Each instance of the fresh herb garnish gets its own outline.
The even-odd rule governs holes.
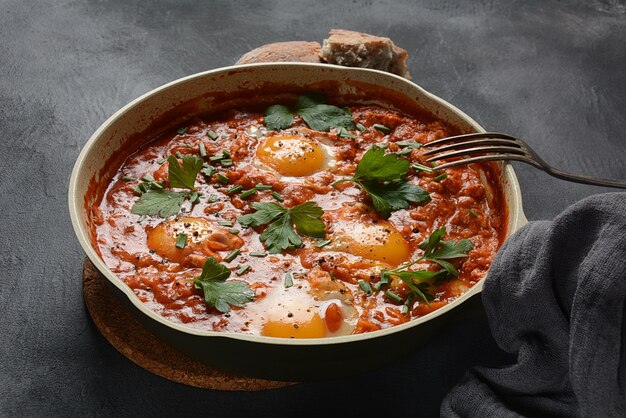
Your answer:
[[[399,141],[395,143],[395,144],[402,148],[417,149],[418,149],[422,148],[422,144],[414,141]]]
[[[284,287],[287,288],[292,287],[293,285],[293,274],[289,272],[286,272],[284,276]]]
[[[133,191],[136,195],[140,196],[148,191],[152,189],[157,190],[163,189],[164,187],[162,184],[155,181],[144,181],[140,183],[133,189]]]
[[[258,183],[255,187],[255,189],[259,191],[272,190],[273,186],[271,185],[267,185],[260,183]]]
[[[224,184],[224,185],[229,183],[229,178],[225,175],[221,173],[217,173],[216,178],[220,183]]]
[[[405,155],[410,154],[413,150],[414,149],[420,149],[422,146],[422,144],[414,141],[397,141],[399,142],[394,143],[402,149],[396,153],[399,155]]]
[[[342,127],[340,129],[339,127],[338,136],[340,137],[352,139],[356,139],[358,137],[348,132],[346,128]]]
[[[443,173],[432,179],[435,181],[439,182],[447,178],[449,176],[445,173]]]
[[[187,241],[187,235],[183,233],[179,233],[177,236],[176,242],[175,246],[180,249],[184,249],[186,247]]]
[[[321,241],[316,244],[315,243],[315,247],[320,248],[322,248],[328,245],[333,241],[329,239],[330,240],[325,240]]]
[[[192,190],[195,189],[195,182],[197,175],[202,168],[203,162],[201,158],[195,155],[185,155],[182,159],[183,164],[181,168],[176,157],[170,156],[168,159],[169,166],[168,167],[168,178],[171,187],[184,188]]]
[[[348,179],[342,179],[332,184],[334,186],[343,182],[349,181],[354,183],[369,195],[376,210],[384,219],[389,218],[392,211],[408,208],[410,202],[418,204],[424,204],[431,200],[429,194],[420,187],[404,180],[409,169],[409,162],[393,153],[386,154],[383,148],[373,145],[363,156],[357,166],[354,176]]]
[[[387,290],[386,292],[385,290],[385,296],[390,300],[396,303],[400,303],[403,302],[402,298],[391,290]]]
[[[414,163],[413,165],[412,163],[412,168],[417,171],[423,171],[428,173],[432,173],[436,170],[434,168],[428,167],[418,163]]]
[[[259,192],[255,189],[247,189],[249,190],[245,190],[240,194],[240,198],[242,199],[246,199],[252,196],[257,194]]]
[[[325,104],[323,95],[316,95],[310,94],[300,96],[294,109],[290,109],[286,106],[278,104],[268,107],[265,112],[264,123],[267,128],[273,130],[287,129],[293,124],[294,120],[293,113],[300,115],[304,121],[311,129],[319,131],[327,132],[332,128],[351,130],[355,129],[350,112],[336,106]]]
[[[227,190],[227,194],[231,195],[240,192],[242,189],[243,191],[243,186],[239,185],[236,185]]]
[[[192,204],[196,204],[200,202],[200,198],[202,194],[194,191],[195,192],[190,193],[189,196],[189,200]]]
[[[244,274],[249,270],[251,269],[251,266],[247,264],[246,264],[242,266],[235,272],[235,273],[240,276]]]
[[[182,204],[188,195],[186,192],[176,192],[168,190],[160,190],[150,189],[141,195],[140,200],[133,205],[131,209],[131,213],[135,214],[153,216],[158,216],[165,218],[178,214]]]
[[[195,180],[203,165],[202,159],[194,155],[187,155],[182,158],[183,164],[181,168],[176,157],[172,156],[168,157],[168,180],[171,187],[183,188],[191,190],[191,192],[185,191],[178,192],[169,190],[165,190],[161,184],[156,182],[151,175],[147,175],[142,178],[147,181],[139,184],[136,188],[137,194],[141,194],[140,200],[133,205],[130,213],[151,216],[158,216],[165,218],[178,214],[185,199],[189,199],[193,205],[198,202],[200,194],[195,191]]]
[[[201,171],[202,174],[208,178],[210,178],[213,174],[215,172],[215,168],[207,163],[203,163]]]
[[[459,273],[456,267],[447,260],[452,259],[466,257],[473,246],[470,240],[464,239],[457,241],[442,241],[447,229],[443,227],[434,231],[425,242],[419,246],[425,250],[422,257],[393,269],[382,269],[380,282],[389,283],[391,276],[399,277],[409,288],[414,296],[418,297],[427,303],[434,298],[428,291],[429,284],[427,280],[434,279],[439,282],[454,277],[458,277]],[[437,263],[443,268],[437,271],[422,270],[412,271],[408,269],[412,266],[423,261],[431,261]]]
[[[386,134],[391,132],[391,129],[388,127],[382,124],[375,124],[371,127],[381,132]]]
[[[278,193],[274,191],[274,192],[271,193],[271,196],[275,199],[280,202],[284,202],[284,198]]]
[[[227,261],[228,262],[232,262],[241,252],[241,250],[240,249],[236,249],[234,250],[233,250],[223,259]]]
[[[205,301],[208,307],[214,307],[219,311],[223,313],[229,312],[231,306],[243,307],[247,303],[254,300],[254,293],[247,283],[239,281],[226,282],[232,273],[229,268],[221,264],[213,257],[209,257],[206,261],[203,267],[201,276],[193,279],[195,288],[204,292]]]
[[[359,288],[368,295],[371,295],[373,292],[372,288],[370,284],[370,283],[364,280],[360,280],[359,283]]]
[[[324,212],[315,202],[307,202],[290,208],[286,208],[278,203],[270,202],[266,203],[252,203],[251,206],[256,212],[239,217],[238,221],[241,225],[253,227],[268,225],[260,237],[269,252],[273,254],[279,253],[283,250],[296,248],[303,244],[299,234],[317,238],[325,238],[325,225],[321,218]]]
[[[276,131],[289,128],[294,122],[294,118],[291,110],[286,106],[277,104],[269,107],[265,110],[265,114],[264,121],[265,125],[268,129]]]

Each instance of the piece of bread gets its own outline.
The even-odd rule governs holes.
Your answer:
[[[243,64],[263,62],[307,62],[320,63],[319,55],[321,47],[318,42],[295,41],[289,42],[279,42],[264,45],[252,50],[241,56],[235,64]]]
[[[370,68],[390,72],[410,79],[406,64],[407,51],[397,46],[388,38],[375,36],[363,33],[339,29],[331,29],[329,38],[324,40],[320,53],[320,57],[324,62],[351,67]]]

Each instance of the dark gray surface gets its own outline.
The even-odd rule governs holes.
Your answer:
[[[78,1],[56,2],[3,0],[0,5],[0,371],[0,415],[59,416],[207,415],[211,416],[290,415],[300,410],[306,415],[322,415],[339,409],[364,416],[379,413],[436,415],[441,399],[470,365],[501,365],[508,359],[495,345],[478,303],[428,347],[393,366],[360,378],[309,384],[261,393],[225,393],[196,390],[150,375],[121,356],[97,333],[83,306],[80,279],[83,254],[71,229],[66,202],[68,176],[80,148],[103,121],[124,104],[155,87],[185,75],[233,63],[244,52],[263,43],[296,39],[321,41],[332,26],[389,36],[410,53],[409,67],[415,82],[463,109],[488,129],[507,131],[525,138],[545,159],[558,167],[592,175],[626,178],[626,48],[626,4],[622,1],[476,1],[408,1],[295,2],[288,0],[262,2],[122,1]],[[533,168],[516,164],[528,219],[550,219],[569,204],[585,196],[611,190],[559,181]]]

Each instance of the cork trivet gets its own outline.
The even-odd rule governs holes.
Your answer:
[[[264,380],[228,374],[214,369],[183,354],[165,343],[143,327],[126,306],[124,306],[106,282],[106,278],[100,274],[90,260],[86,258],[83,267],[83,293],[86,306],[97,328],[109,343],[128,359],[144,369],[157,375],[176,382],[199,388],[234,391],[254,391],[284,387],[294,383]]]

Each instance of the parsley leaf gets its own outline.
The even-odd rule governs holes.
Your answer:
[[[370,196],[377,212],[385,219],[389,218],[391,211],[409,208],[409,202],[419,204],[425,204],[431,200],[430,195],[419,186],[403,181],[395,181],[384,184],[376,182],[367,182],[363,181],[361,184],[363,188]]]
[[[254,293],[247,283],[240,281],[236,281],[226,282],[226,279],[232,274],[229,268],[221,264],[213,257],[208,257],[204,265],[202,271],[201,276],[193,279],[194,287],[204,292],[205,303],[210,307],[215,307],[219,312],[226,313],[230,311],[230,306],[236,306],[241,307],[254,299]]]
[[[260,236],[260,240],[264,242],[269,252],[273,254],[279,253],[283,250],[295,248],[299,247],[302,243],[302,241],[298,234],[295,232],[291,224],[291,216],[287,211],[275,221],[270,224]]]
[[[456,258],[467,257],[467,253],[471,250],[473,246],[470,240],[465,239],[458,241],[442,241],[444,235],[446,230],[444,226],[433,232],[426,243],[423,259],[435,262],[442,266],[451,276],[458,277],[459,273],[455,266],[446,260]]]
[[[273,221],[286,212],[285,208],[279,204],[271,202],[266,203],[252,203],[251,206],[256,212],[244,215],[238,218],[239,223],[245,226],[257,227],[269,223]]]
[[[325,238],[325,223],[320,219],[324,213],[322,209],[314,202],[306,202],[290,209],[291,216],[299,234],[317,238]]]
[[[177,192],[161,189],[150,189],[141,195],[140,200],[132,206],[131,213],[141,215],[158,216],[165,218],[178,214],[179,211],[183,202],[188,195],[186,192]]]
[[[469,252],[473,246],[470,240],[465,239],[458,241],[442,241],[447,229],[442,227],[434,231],[429,237],[429,239],[420,245],[424,250],[423,256],[414,261],[390,270],[384,268],[381,272],[381,282],[389,282],[389,277],[394,276],[399,278],[407,285],[414,295],[428,303],[434,298],[428,291],[429,284],[426,280],[435,279],[435,284],[438,284],[453,277],[458,277],[459,273],[455,266],[446,260],[456,258],[467,257]],[[410,266],[425,260],[434,262],[444,267],[437,271],[422,270],[414,271],[409,270]]]
[[[195,192],[191,193],[184,191],[179,192],[163,189],[163,186],[153,180],[138,185],[137,192],[142,192],[140,200],[133,205],[130,213],[149,216],[158,216],[165,218],[178,214],[185,199],[190,199],[192,203],[196,203],[199,195]],[[181,167],[175,156],[170,156],[167,160],[169,164],[168,171],[168,179],[171,187],[185,188],[191,190],[195,190],[195,180],[198,173],[203,168],[203,161],[200,157],[193,155],[182,156],[183,166]]]
[[[332,128],[344,128],[348,130],[353,130],[355,127],[350,114],[343,109],[332,105],[318,103],[314,105],[305,107],[298,107],[295,112],[302,117],[305,122],[311,129],[319,131],[327,132]]]
[[[424,204],[431,200],[430,195],[420,187],[410,183],[405,180],[410,165],[408,161],[393,153],[386,154],[383,148],[373,145],[363,156],[357,165],[354,176],[347,179],[342,179],[332,184],[333,186],[346,181],[351,181],[368,194],[372,200],[373,205],[378,214],[385,219],[389,218],[392,211],[409,208],[409,203]]]
[[[195,180],[203,165],[203,159],[195,155],[185,155],[182,159],[183,164],[182,169],[175,156],[170,156],[167,160],[169,164],[168,171],[168,178],[171,187],[184,188],[192,190],[195,188]]]
[[[294,122],[294,118],[292,113],[290,109],[286,106],[282,105],[273,105],[268,107],[265,111],[264,123],[268,129],[276,131],[289,128]]]
[[[320,93],[312,93],[308,94],[304,94],[299,96],[296,106],[296,109],[303,109],[315,107],[317,105],[324,103],[325,99],[324,95]]]
[[[388,181],[404,178],[408,171],[410,164],[408,160],[399,157],[393,153],[385,154],[384,148],[373,145],[362,157],[357,166],[353,180]]]
[[[289,128],[294,123],[293,113],[300,115],[304,121],[311,129],[319,131],[327,132],[332,128],[351,130],[356,129],[352,120],[352,116],[348,110],[340,108],[336,106],[325,104],[323,95],[317,94],[300,95],[294,110],[292,110],[283,105],[274,105],[266,108],[264,122],[268,129],[277,130]]]
[[[303,244],[299,234],[319,238],[325,237],[325,225],[321,218],[324,212],[315,202],[307,202],[289,209],[277,203],[272,202],[260,203],[251,203],[252,208],[257,210],[253,213],[244,215],[238,218],[240,225],[255,227],[269,224],[260,237],[269,252],[275,254],[284,250],[296,248]]]

